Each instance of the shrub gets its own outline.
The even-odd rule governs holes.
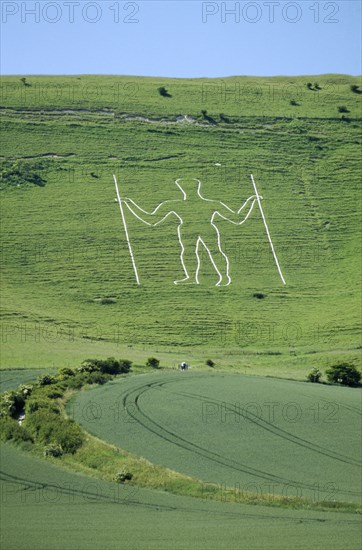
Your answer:
[[[84,373],[82,377],[82,384],[103,384],[109,381],[112,377],[111,375],[100,372],[95,371],[95,372],[88,373]]]
[[[23,78],[20,78],[20,80],[24,86],[30,86],[32,85],[27,82],[25,77],[21,77]]]
[[[93,372],[100,371],[99,361],[95,359],[88,359],[84,361],[83,362],[80,367],[76,368],[77,372],[83,373],[84,372],[89,372],[87,373]]]
[[[41,408],[31,414],[27,415],[25,420],[27,429],[34,439],[44,444],[48,444],[53,443],[60,446],[64,453],[73,453],[83,444],[84,436],[80,427],[73,420],[63,418],[49,409]]]
[[[206,360],[206,365],[210,367],[214,367],[215,365],[215,364],[211,359],[207,359],[209,360]]]
[[[107,297],[106,298],[102,298],[100,302],[103,305],[108,305],[117,303],[115,299]]]
[[[125,471],[120,471],[122,472],[118,472],[115,476],[115,481],[118,483],[123,483],[127,481],[129,481],[133,478],[133,474],[129,472]]]
[[[313,84],[310,82],[309,81],[306,85],[309,90],[313,90]]]
[[[146,366],[149,367],[157,369],[159,368],[160,361],[157,359],[153,357],[147,359]]]
[[[25,398],[21,391],[12,391],[4,393],[1,397],[0,404],[0,408],[2,412],[2,415],[8,416],[15,417],[23,410],[25,403]]]
[[[67,367],[63,367],[65,368],[60,369],[58,377],[62,380],[66,379],[75,375],[75,371],[72,369]]]
[[[27,399],[32,393],[34,386],[31,384],[24,384],[19,387],[19,392],[23,395],[24,399]]]
[[[32,397],[26,402],[25,409],[25,413],[30,415],[41,409],[46,410],[54,414],[60,415],[60,410],[58,406],[52,401],[41,395]]]
[[[64,394],[64,390],[62,389],[58,386],[54,386],[46,393],[46,397],[49,399],[54,399],[61,398]]]
[[[317,368],[313,368],[313,370],[309,373],[307,377],[308,381],[312,382],[313,383],[319,383],[321,378],[322,374]]]
[[[44,456],[47,457],[49,456],[54,457],[59,457],[63,455],[63,451],[61,447],[59,445],[53,444],[49,444],[51,445],[46,446],[44,450]]]
[[[341,113],[348,113],[350,112],[346,106],[338,106],[338,112]]]
[[[67,381],[67,388],[75,390],[80,389],[83,385],[87,383],[86,381],[86,377],[87,375],[83,373],[79,373],[74,376],[75,377],[70,377]]]
[[[321,90],[322,88],[318,85],[320,84],[316,83],[314,85],[314,89],[317,90]]]
[[[29,441],[33,442],[33,439],[29,432],[23,427],[19,425],[17,421],[9,417],[2,417],[0,420],[0,438],[4,441],[12,440],[16,442]]]
[[[114,375],[125,373],[128,373],[131,368],[132,362],[128,360],[117,360],[112,357],[100,362],[100,369],[102,373]]]
[[[170,95],[169,93],[165,87],[159,87],[158,90],[159,94],[163,97],[172,97],[171,93]]]
[[[259,299],[264,299],[265,297],[266,296],[262,293],[258,292],[256,293],[255,294],[254,292],[253,297]]]
[[[82,363],[82,365],[79,370],[81,372],[100,372],[104,374],[112,374],[110,375],[124,374],[128,373],[131,369],[132,361],[126,360],[117,360],[113,357],[104,360],[92,359],[88,359]]]
[[[79,425],[75,423],[73,419],[64,419],[62,418],[60,423],[57,423],[52,432],[51,438],[56,444],[60,446],[63,452],[73,454],[82,444],[84,440],[84,436],[81,429]]]
[[[296,100],[291,100],[290,103],[291,106],[297,106],[299,105]]]
[[[42,386],[48,385],[55,384],[57,380],[56,379],[54,376],[48,375],[44,375],[40,377],[39,376],[38,383],[41,387]]]
[[[362,93],[362,91],[360,90],[358,85],[352,84],[350,87],[350,88],[353,93],[357,93],[358,94]]]
[[[230,123],[230,119],[223,114],[225,113],[220,113],[219,116],[222,122],[229,123]]]
[[[345,363],[341,363],[343,364],[338,364],[331,367],[326,371],[327,377],[328,380],[333,383],[337,383],[351,387],[355,387],[359,385],[361,378],[361,374],[355,366],[351,364]]]
[[[0,181],[7,186],[17,186],[29,184],[43,186],[46,184],[46,180],[39,173],[49,167],[49,162],[44,161],[31,161],[18,159],[14,161],[3,161],[0,170]]]

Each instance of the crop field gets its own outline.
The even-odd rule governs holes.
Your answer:
[[[1,445],[1,478],[0,483],[2,504],[0,544],[3,549],[46,550],[50,549],[79,548],[86,550],[125,548],[135,550],[168,550],[171,546],[177,550],[192,549],[218,550],[243,547],[249,550],[303,550],[311,547],[323,550],[327,548],[354,550],[360,545],[360,521],[356,514],[300,510],[296,511],[267,507],[212,502],[167,494],[162,492],[112,484],[62,470],[6,445]]]
[[[109,384],[97,390],[79,393],[77,399],[70,404],[69,412],[93,434],[151,461],[201,480],[208,484],[234,488],[239,495],[249,492],[301,497],[329,502],[338,501],[361,501],[361,422],[360,391],[319,385],[312,386],[305,383],[229,374],[179,373],[173,374],[140,375]]]

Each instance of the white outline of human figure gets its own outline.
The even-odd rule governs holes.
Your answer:
[[[200,199],[207,202],[215,203],[215,209],[211,217],[210,224],[216,230],[218,249],[225,261],[226,269],[225,277],[220,271],[216,264],[212,254],[200,233],[196,239],[195,253],[197,260],[197,266],[194,280],[190,275],[184,262],[185,248],[181,236],[181,229],[184,224],[182,217],[174,210],[168,210],[165,214],[163,206],[173,203],[179,203],[187,200],[187,194],[180,184],[183,178],[178,178],[175,183],[183,194],[183,201],[180,199],[163,201],[152,212],[148,212],[136,204],[134,200],[129,198],[121,199],[133,215],[146,225],[154,227],[162,223],[169,215],[174,214],[180,222],[178,226],[178,236],[181,249],[180,259],[184,271],[185,277],[182,279],[173,281],[177,285],[183,283],[193,284],[194,283],[199,284],[199,275],[201,264],[201,260],[199,254],[199,248],[202,244],[207,252],[211,262],[219,278],[215,286],[228,286],[231,282],[231,278],[229,274],[230,266],[229,260],[221,246],[221,237],[220,232],[217,226],[214,222],[216,215],[234,225],[242,225],[249,217],[257,200],[257,195],[250,196],[236,212],[222,202],[205,198],[200,194],[201,185],[201,181],[195,178],[191,178],[198,183],[197,193]],[[142,218],[142,213],[152,217],[160,213],[159,219],[153,224]],[[239,216],[242,211],[251,200],[252,203],[245,217],[239,222]],[[141,214],[135,213],[135,209]],[[259,195],[259,199],[264,198]],[[234,216],[234,220],[229,218]]]

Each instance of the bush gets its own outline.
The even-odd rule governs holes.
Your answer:
[[[362,93],[361,89],[360,91],[359,88],[359,86],[354,84],[350,86],[350,88],[353,93],[357,93],[358,94]]]
[[[296,100],[291,100],[290,103],[291,106],[297,106],[299,105]]]
[[[63,367],[65,368],[60,369],[58,377],[62,380],[66,379],[75,375],[75,371],[72,369],[67,367]]]
[[[75,390],[80,389],[83,385],[87,383],[86,381],[86,377],[87,375],[83,373],[79,373],[74,376],[75,377],[70,377],[67,381],[67,388]]]
[[[23,78],[20,78],[20,80],[24,86],[29,87],[32,85],[27,82],[25,77],[21,77]]]
[[[79,370],[81,372],[100,372],[104,374],[109,374],[113,375],[124,374],[128,373],[131,369],[132,361],[126,360],[117,360],[113,357],[104,360],[92,359],[88,359],[83,362]]]
[[[98,360],[94,359],[87,359],[81,364],[82,365],[75,370],[79,373],[80,373],[89,372],[87,373],[93,372],[100,371],[99,362]]]
[[[19,387],[19,392],[23,395],[24,399],[27,399],[32,393],[34,386],[31,384],[24,384]]]
[[[63,418],[49,409],[41,408],[31,414],[27,415],[25,420],[27,429],[34,439],[41,443],[46,444],[52,443],[59,446],[66,453],[74,453],[82,444],[85,439],[80,427],[73,420]]]
[[[313,368],[313,370],[309,373],[307,377],[308,381],[312,382],[313,383],[319,383],[321,378],[322,374],[317,368]]]
[[[254,292],[253,297],[259,299],[263,299],[265,298],[265,294],[258,292],[256,293],[255,294]]]
[[[133,478],[133,474],[129,472],[125,471],[120,471],[122,472],[118,472],[115,476],[115,481],[118,483],[123,483],[127,481],[129,481]]]
[[[215,365],[215,364],[211,359],[207,359],[209,360],[206,360],[206,365],[210,367],[214,367]]]
[[[105,297],[100,300],[100,303],[103,305],[108,305],[117,303],[118,302],[114,299],[109,297]]]
[[[63,455],[63,451],[61,447],[59,445],[53,444],[49,444],[51,445],[46,446],[44,450],[44,456],[47,457],[49,456],[54,457],[59,457]]]
[[[147,359],[146,366],[149,367],[157,369],[159,368],[160,361],[157,359],[153,357]]]
[[[3,185],[10,187],[30,184],[31,185],[43,186],[46,184],[46,180],[38,173],[45,170],[50,166],[50,163],[45,161],[31,161],[18,159],[14,161],[6,161],[2,162],[0,170],[0,180]]]
[[[14,418],[23,410],[25,403],[25,397],[21,391],[11,391],[4,393],[1,397],[0,404],[0,408],[2,415],[9,416]]]
[[[225,113],[220,113],[219,116],[221,121],[226,123],[230,123],[230,119],[223,114]]]
[[[107,382],[112,379],[112,376],[108,374],[103,374],[105,373],[95,371],[95,372],[88,373],[84,373],[82,377],[82,385],[87,384],[99,384],[101,385]]]
[[[12,440],[16,442],[28,441],[33,442],[33,439],[29,432],[23,427],[19,425],[17,421],[8,417],[2,417],[0,420],[0,438],[4,441]]]
[[[159,87],[158,90],[159,94],[163,97],[172,97],[171,93],[170,95],[169,93],[165,87]]]
[[[73,454],[82,444],[84,440],[84,436],[81,429],[79,425],[75,423],[72,419],[63,419],[62,417],[62,421],[55,426],[52,434],[51,438],[55,443],[59,445],[64,452]]]
[[[344,363],[332,366],[326,372],[328,380],[333,383],[337,383],[348,386],[352,387],[356,387],[359,385],[361,378],[361,374],[355,366],[351,364]]]
[[[59,415],[60,411],[59,407],[53,402],[49,399],[42,395],[38,396],[34,396],[29,399],[26,403],[25,408],[25,413],[30,415],[41,409],[43,409],[55,414]]]
[[[348,113],[350,112],[346,106],[338,106],[338,112],[341,113]]]
[[[38,383],[41,387],[42,386],[48,385],[55,384],[57,380],[56,379],[54,376],[48,375],[44,375],[40,377],[39,376]]]

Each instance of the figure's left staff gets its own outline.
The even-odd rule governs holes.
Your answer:
[[[123,224],[129,251],[131,258],[134,271],[136,279],[138,285],[140,285],[140,282],[136,265],[130,241],[127,227],[121,199],[119,192],[117,180],[115,175],[113,175],[114,179],[117,197],[118,202],[121,214]]]

